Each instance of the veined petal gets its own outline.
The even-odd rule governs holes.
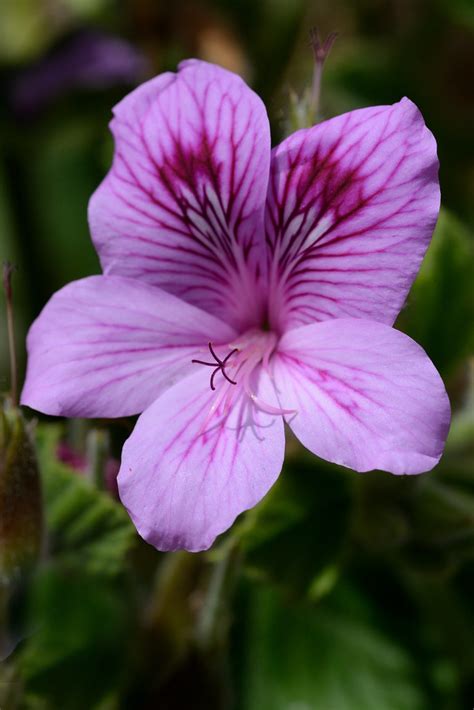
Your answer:
[[[268,119],[263,103],[237,75],[216,66],[191,59],[180,65],[178,74],[162,75],[124,99],[116,108],[111,127],[116,144],[112,169],[91,199],[89,210],[90,227],[105,273],[139,278],[244,328],[255,324],[260,316],[256,296],[258,272],[265,266],[263,221],[270,162],[270,136]]]
[[[435,141],[416,106],[406,98],[397,104],[357,110],[293,134],[273,151],[266,223],[267,238],[273,257],[271,289],[274,294],[271,320],[286,328],[331,318],[351,317],[372,319],[392,325],[402,307],[430,240],[439,210],[438,164]]]
[[[207,549],[218,535],[231,525],[238,514],[253,506],[266,494],[280,473],[284,452],[283,417],[268,414],[255,408],[242,389],[237,392],[230,412],[224,405],[211,412],[219,393],[210,391],[207,372],[199,371],[193,376],[169,389],[140,417],[133,433],[124,446],[118,481],[120,496],[141,536],[160,550],[186,549],[192,551]],[[276,403],[274,390],[265,373],[261,372],[257,390],[262,399]],[[225,382],[222,387],[233,388]]]
[[[288,332],[282,337],[275,365],[275,382],[282,406],[296,410],[296,414],[287,416],[287,420],[294,433],[307,448],[324,459],[361,471],[380,469],[399,474],[415,474],[430,470],[441,457],[450,422],[450,405],[442,380],[422,348],[407,336],[385,324],[355,319],[336,319],[301,327]]]
[[[194,370],[191,360],[211,335],[216,343],[228,340],[233,334],[232,329],[214,317],[157,288],[131,279],[114,276],[93,276],[70,284],[54,294],[30,329],[28,337],[28,369],[21,403],[48,414],[78,417],[117,417],[139,413],[149,406],[164,389]]]

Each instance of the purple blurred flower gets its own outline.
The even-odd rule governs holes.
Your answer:
[[[86,457],[82,454],[76,451],[71,445],[64,441],[60,441],[57,446],[56,453],[58,460],[70,467],[82,473],[86,472],[88,464]]]
[[[57,447],[56,452],[58,460],[75,470],[83,474],[88,474],[90,467],[90,463],[85,455],[79,452],[65,441],[60,441]],[[118,494],[117,477],[119,472],[120,464],[118,460],[111,457],[107,457],[104,467],[103,478],[104,487],[112,496],[118,498]]]
[[[124,448],[118,482],[121,497],[141,535],[159,549],[204,550],[244,510],[256,504],[278,478],[284,457],[284,420],[307,448],[325,459],[361,471],[379,468],[398,474],[415,474],[431,469],[440,458],[449,426],[450,407],[443,383],[424,351],[407,336],[392,328],[429,243],[439,209],[436,145],[417,108],[407,98],[396,104],[354,111],[298,132],[271,151],[268,119],[262,102],[236,75],[212,65],[193,60],[181,63],[178,74],[164,74],[139,87],[116,106],[111,127],[117,144],[112,168],[90,201],[90,227],[105,273],[70,284],[53,296],[31,329],[28,340],[29,364],[22,402],[51,415],[117,417],[143,412]]]
[[[134,84],[142,79],[148,68],[146,59],[131,43],[119,38],[92,31],[83,31],[71,38],[44,58],[22,72],[13,84],[11,99],[15,111],[19,114],[33,114],[43,109],[59,96],[74,89],[102,89],[115,85]]]

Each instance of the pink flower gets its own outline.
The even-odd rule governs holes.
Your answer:
[[[441,455],[450,420],[449,402],[440,377],[421,347],[392,326],[410,288],[431,237],[439,209],[436,145],[417,108],[407,98],[394,105],[357,110],[294,134],[271,152],[268,117],[261,101],[237,75],[193,59],[139,87],[116,106],[111,127],[117,144],[112,168],[90,201],[90,226],[105,274],[73,282],[54,295],[33,325],[28,338],[29,364],[22,402],[48,414],[84,417],[119,417],[143,412],[124,447],[118,482],[121,498],[142,537],[160,549],[206,550],[241,512],[259,502],[278,477],[284,459],[284,420],[307,448],[327,460],[362,471],[378,468],[398,474],[416,474],[433,468]]]

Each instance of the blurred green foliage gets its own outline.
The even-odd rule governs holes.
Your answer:
[[[329,710],[396,710],[421,710],[426,707],[421,686],[417,679],[416,662],[408,650],[403,648],[381,629],[380,619],[374,618],[373,610],[360,600],[355,590],[339,585],[336,592],[325,602],[317,606],[288,604],[269,588],[258,588],[253,591],[249,613],[250,624],[246,641],[245,680],[242,706],[249,710],[285,710],[292,707],[303,708],[323,708]]]
[[[15,625],[8,656],[0,664],[0,709],[5,710],[233,709],[240,710],[456,710],[472,707],[474,694],[474,203],[474,7],[471,0],[339,0],[316,4],[306,0],[119,0],[5,0],[0,9],[0,256],[19,265],[14,281],[17,337],[23,369],[25,329],[54,290],[69,281],[98,271],[99,266],[87,233],[87,200],[110,164],[112,145],[107,128],[111,106],[133,85],[131,80],[64,86],[40,106],[25,108],[17,99],[18,83],[52,50],[67,46],[76,32],[93,29],[127,38],[146,59],[150,74],[173,68],[183,57],[197,55],[242,73],[266,100],[275,143],[285,134],[291,93],[304,94],[312,72],[307,30],[313,24],[339,33],[323,79],[322,111],[328,116],[364,105],[393,102],[406,94],[419,105],[438,142],[444,208],[425,261],[397,324],[424,346],[446,381],[455,414],[445,456],[433,474],[404,479],[377,472],[359,475],[311,458],[290,440],[284,474],[263,502],[247,514],[207,554],[160,554],[140,541],[102,471],[77,470],[60,460],[59,443],[64,440],[86,458],[92,454],[70,424],[40,419],[35,431],[44,502],[46,542],[38,572],[25,589],[15,589],[8,603]],[[130,422],[84,422],[95,443],[109,430],[113,456],[118,459]],[[8,390],[6,334],[0,319],[0,391]]]
[[[59,428],[53,425],[38,429],[38,456],[40,467],[43,472],[43,486],[46,505],[46,520],[49,532],[49,552],[54,559],[63,569],[78,568],[91,574],[99,573],[103,576],[119,574],[123,568],[125,556],[135,540],[134,528],[123,507],[107,493],[99,490],[85,477],[58,460]]]
[[[401,314],[398,325],[425,348],[444,377],[452,376],[474,351],[474,254],[474,244],[470,233],[452,214],[442,209],[432,241],[410,295],[408,306]]]

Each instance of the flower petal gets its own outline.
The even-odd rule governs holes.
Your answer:
[[[402,307],[430,240],[439,210],[438,164],[435,141],[416,106],[406,98],[397,104],[353,111],[291,136],[273,151],[266,226],[268,242],[274,254],[272,289],[274,293],[272,320],[282,327],[291,327],[330,318],[351,317],[374,319],[391,325]]]
[[[117,144],[112,169],[91,199],[89,217],[92,234],[105,272],[140,278],[243,327],[254,325],[259,316],[255,303],[255,272],[262,268],[264,257],[263,221],[270,162],[270,137],[268,120],[264,105],[239,77],[228,71],[204,62],[190,60],[180,65],[178,74],[159,77],[124,99],[115,110],[115,118],[110,125]],[[249,313],[256,313],[249,323]]]
[[[195,369],[191,360],[211,337],[216,344],[233,338],[233,331],[216,318],[155,287],[127,278],[112,276],[93,276],[67,285],[52,297],[31,328],[28,337],[28,370],[21,403],[48,414],[81,417],[118,417],[142,412],[168,386]]]
[[[141,536],[160,550],[186,549],[192,551],[207,549],[218,535],[228,528],[238,514],[254,505],[266,494],[280,473],[284,452],[283,418],[256,410],[242,389],[227,416],[219,410],[210,418],[210,410],[220,392],[214,393],[209,389],[208,373],[202,371],[169,389],[140,417],[133,433],[124,446],[118,482],[121,498]],[[276,403],[274,389],[262,372],[257,393],[262,399]]]
[[[295,434],[306,447],[322,458],[361,471],[380,469],[399,474],[412,474],[424,472],[435,466],[441,456],[449,427],[450,415],[449,401],[441,378],[421,347],[404,334],[383,324],[355,319],[335,319],[294,329],[282,338],[275,368],[275,379],[282,406],[296,410],[297,414],[286,417]]]

